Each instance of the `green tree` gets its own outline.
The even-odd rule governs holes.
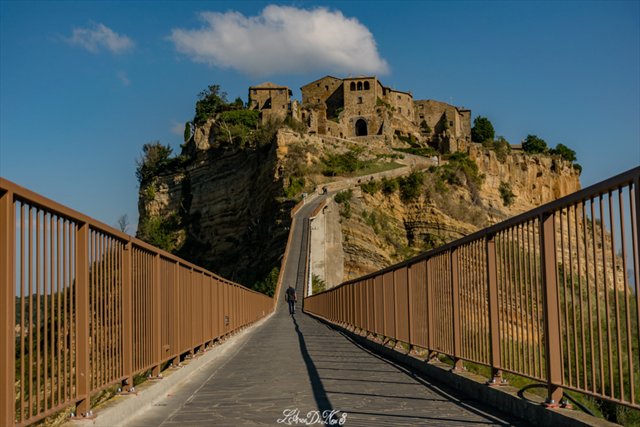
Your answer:
[[[525,153],[532,154],[547,153],[548,149],[546,141],[540,138],[535,135],[527,135],[527,136],[522,144],[522,148]]]
[[[475,118],[473,127],[471,130],[471,135],[472,141],[481,143],[488,140],[493,140],[495,135],[495,131],[493,126],[489,119],[483,116],[479,116]]]
[[[140,221],[136,237],[152,245],[162,249],[168,252],[172,252],[178,248],[178,236],[177,232],[179,228],[179,217],[175,212],[165,217],[157,216],[148,216]]]
[[[226,93],[221,91],[219,85],[209,85],[207,89],[202,91],[198,95],[198,100],[196,103],[196,110],[194,120],[195,124],[201,124],[215,115],[215,113],[222,111],[228,106],[227,102]]]
[[[266,295],[270,297],[274,295],[278,280],[279,276],[280,269],[276,266],[268,273],[266,277],[259,281],[254,284],[253,289]]]
[[[550,153],[553,154],[559,155],[565,160],[571,162],[577,161],[576,152],[563,144],[560,143],[556,145],[555,149],[550,150]]]
[[[140,184],[146,183],[149,179],[155,175],[159,169],[169,164],[172,153],[171,147],[162,145],[158,140],[153,142],[144,144],[142,157],[136,161],[136,176]]]
[[[244,103],[241,97],[237,97],[234,101],[232,105],[234,108],[239,109],[243,109],[244,107]]]

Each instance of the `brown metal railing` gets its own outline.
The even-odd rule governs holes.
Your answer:
[[[108,387],[120,383],[133,385],[133,376],[150,370],[156,377],[168,361],[179,362],[181,356],[198,351],[215,340],[270,313],[274,306],[273,299],[225,279],[8,181],[0,178],[0,281],[1,286],[0,401],[0,426],[28,425],[65,408],[76,406],[78,415],[89,413],[91,396]]]
[[[559,403],[564,388],[640,409],[640,329],[639,228],[640,171],[639,167],[399,264],[351,281],[305,299],[305,310],[340,325],[449,356],[455,361],[454,369],[467,361],[491,367],[496,381],[506,371],[548,384],[548,402]]]

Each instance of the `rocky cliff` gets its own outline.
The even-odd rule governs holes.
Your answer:
[[[171,250],[190,261],[203,266],[229,279],[250,285],[266,276],[273,267],[278,265],[280,255],[284,252],[290,223],[289,212],[295,202],[284,197],[282,178],[277,172],[281,163],[274,143],[256,147],[242,147],[230,145],[216,145],[208,143],[210,123],[198,129],[194,137],[184,149],[186,159],[179,168],[157,174],[153,179],[141,186],[139,204],[140,224],[155,221],[165,225],[173,243]]]
[[[140,229],[166,231],[170,251],[229,278],[251,286],[277,266],[284,251],[290,222],[290,210],[304,192],[311,192],[333,181],[342,181],[350,177],[385,171],[405,165],[421,166],[424,171],[411,174],[419,183],[409,177],[364,182],[359,178],[351,178],[354,185],[350,198],[334,208],[342,214],[333,217],[342,233],[342,256],[335,259],[344,259],[344,279],[352,278],[381,268],[577,190],[580,186],[578,172],[558,156],[531,156],[520,152],[500,153],[473,143],[466,153],[457,153],[440,159],[439,165],[424,170],[425,162],[416,162],[416,157],[394,150],[385,140],[373,138],[354,141],[312,135],[283,127],[273,130],[258,144],[238,144],[215,135],[215,122],[211,120],[195,128],[194,136],[184,147],[182,155],[167,168],[161,168],[140,186]],[[392,147],[397,148],[403,142],[395,140]]]
[[[494,151],[473,143],[469,149],[467,159],[444,161],[438,166],[420,174],[420,184],[411,197],[403,196],[403,185],[409,185],[406,180],[395,187],[387,182],[371,183],[356,189],[349,200],[349,213],[341,218],[345,264],[345,280],[374,271],[465,235],[580,189],[579,174],[569,163],[562,160],[557,156],[531,156],[517,150],[500,158]],[[477,176],[473,177],[472,166],[468,160],[477,165]]]

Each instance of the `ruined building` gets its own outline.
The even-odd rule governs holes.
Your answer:
[[[263,121],[291,117],[308,125],[309,132],[341,138],[381,138],[391,142],[394,137],[426,143],[444,152],[463,150],[470,143],[471,130],[470,119],[471,111],[434,100],[414,100],[411,92],[399,91],[385,86],[374,76],[366,76],[342,78],[326,76],[301,87],[302,101],[291,100],[291,90],[285,86],[281,86],[268,82],[249,88],[249,108],[259,110]]]

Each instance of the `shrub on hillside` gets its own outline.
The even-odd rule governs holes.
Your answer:
[[[360,184],[361,190],[365,193],[372,195],[376,194],[380,189],[380,184],[379,182],[372,179],[366,183]]]
[[[414,171],[406,177],[402,177],[398,179],[401,199],[405,202],[413,201],[418,198],[420,194],[422,189],[422,185],[424,181],[424,173],[420,171]]]
[[[136,176],[140,184],[145,183],[154,176],[161,170],[169,165],[171,161],[172,149],[171,147],[162,145],[159,141],[143,144],[143,152],[141,158],[135,161],[137,165],[136,172]]]
[[[546,141],[540,138],[535,135],[528,135],[525,139],[522,144],[522,148],[525,153],[530,154],[538,154],[547,153],[548,149]]]
[[[507,207],[513,204],[515,198],[515,194],[512,191],[511,185],[507,182],[501,182],[501,183],[499,187],[499,192],[503,202],[503,205]]]
[[[274,295],[280,271],[279,267],[274,267],[268,274],[265,278],[259,281],[254,284],[253,289],[264,294],[271,297]]]
[[[178,230],[179,222],[177,214],[173,214],[166,217],[156,216],[149,216],[143,219],[140,224],[137,233],[138,238],[150,244],[166,251],[171,252],[177,249],[177,236],[176,231]]]
[[[389,195],[392,194],[398,190],[399,186],[399,184],[397,180],[384,177],[382,179],[380,183],[380,187],[382,191],[385,195]]]
[[[569,162],[573,162],[577,160],[576,152],[563,144],[559,142],[554,149],[549,150],[549,153],[552,154],[561,156],[563,159]]]
[[[333,176],[350,174],[369,165],[372,161],[363,161],[358,158],[358,152],[354,150],[353,150],[340,154],[329,154],[323,159],[324,167],[322,173],[326,176]]]
[[[337,193],[334,197],[334,201],[339,204],[350,201],[352,197],[353,194],[351,189],[349,189]]]

